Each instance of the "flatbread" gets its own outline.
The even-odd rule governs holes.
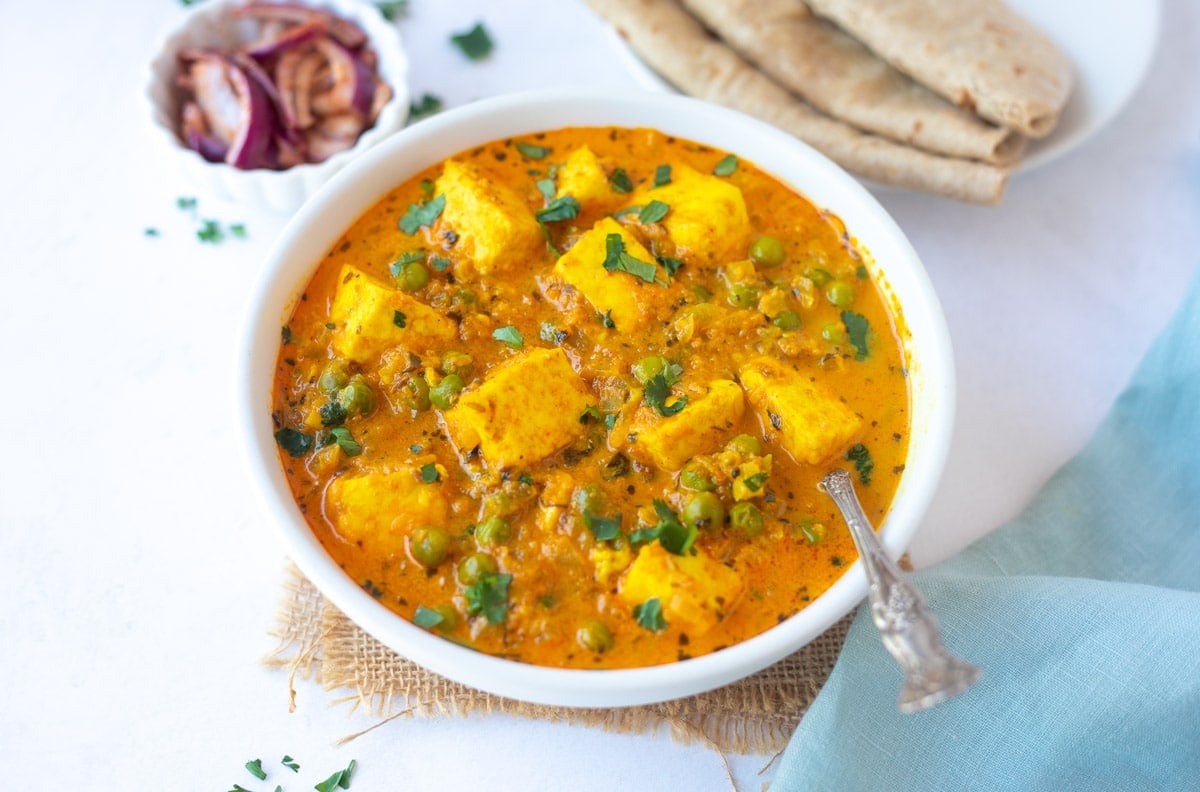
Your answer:
[[[685,93],[732,108],[758,118],[802,139],[848,170],[878,182],[935,193],[969,202],[995,204],[1001,199],[1009,172],[1007,168],[974,161],[937,156],[868,134],[818,112],[753,67],[725,45],[713,39],[696,20],[674,0],[586,0],[597,13],[612,24],[649,66]]]
[[[1053,131],[1073,85],[1073,73],[1067,57],[1039,30],[998,0],[804,0],[819,15],[827,17],[899,69],[952,102],[998,124],[1012,128],[1032,137],[1043,137]]]
[[[683,0],[683,5],[749,62],[826,114],[860,128],[912,146],[948,156],[998,163],[1014,163],[1024,146],[1020,134],[990,123],[953,105],[901,73],[830,22],[816,17],[802,0]]]

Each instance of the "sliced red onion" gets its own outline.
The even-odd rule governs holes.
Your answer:
[[[223,162],[228,150],[228,145],[211,134],[208,129],[203,112],[195,102],[187,102],[182,109],[183,127],[182,131],[185,144],[190,148],[196,151],[206,160],[210,162]]]
[[[239,99],[241,118],[237,133],[230,145],[225,161],[237,168],[251,169],[265,165],[268,148],[274,139],[276,125],[273,107],[265,91],[241,69],[234,66],[229,70],[233,85]]]
[[[327,30],[327,24],[322,20],[318,19],[284,29],[282,33],[271,39],[255,43],[246,51],[249,56],[257,59],[264,60],[277,56],[287,50],[309,42],[319,35],[324,34]]]
[[[326,59],[331,69],[332,85],[329,90],[313,97],[313,107],[323,115],[335,115],[348,111],[355,112],[365,118],[369,115],[375,92],[375,77],[371,69],[351,51],[331,39],[317,39],[313,44]]]
[[[253,16],[262,19],[277,19],[302,24],[318,20],[326,24],[331,35],[342,44],[353,49],[363,46],[367,41],[366,33],[354,23],[324,10],[294,3],[251,2],[234,10],[235,16]]]
[[[241,101],[234,86],[232,73],[235,69],[229,60],[218,54],[206,52],[193,61],[189,73],[196,102],[204,114],[209,130],[224,143],[229,144],[237,136],[242,117]]]
[[[289,109],[275,83],[261,66],[252,58],[240,52],[232,56],[233,62],[247,74],[266,94],[272,105],[280,130],[288,140],[294,143],[300,139],[292,119],[288,114]]]

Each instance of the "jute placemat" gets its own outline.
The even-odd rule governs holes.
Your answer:
[[[288,669],[292,706],[295,702],[294,678],[314,676],[324,689],[349,691],[334,701],[354,708],[363,707],[382,719],[500,713],[600,727],[619,732],[647,732],[666,726],[674,738],[683,742],[700,741],[723,752],[773,754],[781,750],[827,678],[842,647],[853,614],[842,619],[806,647],[744,680],[692,697],[647,706],[601,709],[551,707],[525,703],[486,693],[446,679],[405,659],[372,638],[332,605],[295,567],[288,570],[276,628],[272,632],[281,643],[266,660],[269,666]]]

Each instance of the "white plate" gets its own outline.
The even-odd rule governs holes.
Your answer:
[[[1031,142],[1018,169],[1021,173],[1044,165],[1081,145],[1114,119],[1127,103],[1144,78],[1154,53],[1159,35],[1161,0],[1007,0],[1009,6],[1035,24],[1063,50],[1075,68],[1076,83],[1056,129],[1049,137]],[[646,89],[654,91],[675,91],[672,87],[639,59],[613,29],[609,29],[629,71]]]

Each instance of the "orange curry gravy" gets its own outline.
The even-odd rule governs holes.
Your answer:
[[[609,668],[653,665],[703,655],[756,635],[790,616],[828,588],[856,557],[851,538],[817,482],[834,465],[851,469],[867,514],[878,524],[891,502],[907,453],[909,420],[902,324],[869,274],[870,262],[839,222],[749,163],[717,150],[645,129],[570,128],[485,144],[423,171],[391,191],[349,228],[325,256],[285,328],[275,378],[273,407],[281,460],[296,499],[323,545],[349,575],[394,612],[449,639],[488,653],[552,667]]]

